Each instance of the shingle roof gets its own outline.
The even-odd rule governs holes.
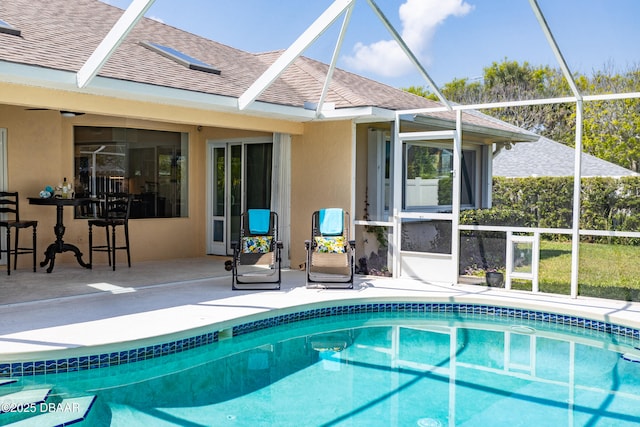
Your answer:
[[[263,54],[253,54],[200,37],[151,19],[144,18],[137,24],[100,71],[100,76],[237,98],[255,81],[282,52]],[[0,34],[0,60],[76,72],[84,63],[121,15],[123,10],[95,0],[50,0],[46,2],[29,0],[9,0],[0,2],[0,17],[22,31],[22,37]],[[360,106],[377,106],[390,109],[428,107],[437,105],[431,101],[337,69],[328,96],[327,102],[335,102],[337,108]],[[264,102],[301,107],[307,101],[317,101],[324,82],[321,72],[327,65],[301,57],[286,73],[258,98]],[[199,71],[188,69],[140,45],[141,41],[158,43],[183,52],[222,71],[221,75],[208,75]]]
[[[537,142],[516,144],[509,150],[502,149],[493,159],[493,175],[507,177],[554,176],[574,176],[574,160],[575,150],[572,148],[547,138],[541,137]],[[581,176],[586,177],[600,176],[607,177],[617,177],[635,175],[635,172],[583,152],[581,170]]]
[[[238,97],[266,68],[265,64],[254,55],[186,32],[151,19],[144,18],[139,22],[99,72],[99,76],[234,97]],[[46,1],[11,0],[0,2],[0,15],[22,32],[22,38],[0,34],[0,59],[13,62],[76,72],[84,63],[122,14],[122,10],[96,0],[54,0]],[[141,41],[157,42],[181,51],[222,70],[221,76],[212,75],[189,69],[140,45]],[[295,91],[277,82],[272,90],[295,97]]]
[[[253,54],[195,35],[152,19],[143,18],[132,30],[97,74],[102,77],[227,97],[236,99],[246,91],[267,68],[281,55],[282,51]],[[0,4],[0,18],[22,32],[20,37],[0,33],[0,61],[73,72],[79,70],[122,14],[122,10],[97,0],[2,0]],[[325,102],[336,104],[334,108],[375,107],[390,110],[397,110],[438,107],[439,103],[336,68]],[[318,103],[329,65],[301,56],[266,90],[257,98],[260,102],[303,109],[306,102]],[[219,75],[192,70],[143,46],[141,42],[157,43],[177,50],[206,63],[221,71]],[[463,115],[463,122],[514,134],[525,133],[520,129],[466,112]],[[455,123],[455,112],[429,113],[431,117]]]

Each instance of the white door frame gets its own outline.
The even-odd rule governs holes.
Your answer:
[[[214,210],[213,205],[214,201],[213,194],[215,188],[213,184],[215,165],[213,159],[214,149],[219,148],[224,148],[225,152],[225,175],[227,167],[228,157],[226,154],[228,148],[226,143],[222,142],[207,141],[206,184],[206,234],[207,238],[206,251],[207,254],[226,254],[226,211],[222,217],[216,216],[222,222],[223,232],[223,240],[220,242],[214,242],[214,228],[213,224],[214,218]],[[227,190],[225,187],[225,200]],[[225,204],[225,212],[226,210],[226,202]]]
[[[229,149],[233,145],[256,143],[271,143],[275,145],[274,137],[255,137],[253,138],[241,138],[223,139],[215,140],[211,139],[207,140],[207,169],[206,174],[207,178],[206,187],[207,194],[206,199],[206,228],[207,244],[206,246],[207,254],[222,255],[228,255],[230,252],[230,242],[228,242],[228,235],[230,212],[230,203],[228,203],[228,199],[230,192],[230,183],[228,177],[230,170],[230,162]],[[219,217],[223,222],[223,238],[222,242],[214,242],[213,237],[213,194],[214,188],[213,181],[214,175],[213,152],[214,148],[221,148],[225,147],[225,202],[224,217]],[[244,193],[246,182],[242,181],[242,192]],[[244,169],[245,165],[243,161],[241,174],[245,176]],[[242,205],[244,205],[244,200],[241,201]]]
[[[462,147],[461,122],[461,116],[458,111],[455,130],[399,133],[400,114],[396,115],[396,122],[394,143],[393,189],[393,273],[394,277],[430,277],[433,282],[452,284],[457,282],[457,276],[459,249],[458,233],[460,209],[460,175]],[[432,141],[434,140],[451,141],[454,154],[453,170],[452,213],[418,212],[404,212],[402,208],[403,182],[402,176],[403,170],[403,152],[405,142],[416,141]],[[451,222],[452,228],[451,254],[440,254],[403,251],[401,247],[402,222],[405,218],[441,220]]]

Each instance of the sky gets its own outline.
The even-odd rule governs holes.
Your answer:
[[[484,67],[504,60],[526,62],[534,66],[549,65],[557,69],[559,65],[537,21],[529,0],[375,0],[377,5],[411,49],[435,84],[440,87],[454,79],[466,78],[472,81],[482,78]],[[286,49],[332,4],[332,0],[156,0],[145,16],[178,28],[239,49],[254,53]],[[595,71],[623,72],[640,66],[640,26],[636,23],[640,12],[640,0],[536,0],[571,71],[589,76]],[[390,33],[374,13],[366,0],[357,0],[337,62],[338,67],[396,87],[428,86],[428,82],[400,49]],[[303,55],[329,63],[334,52],[343,17],[340,17]],[[126,8],[132,0],[101,0],[118,7]]]

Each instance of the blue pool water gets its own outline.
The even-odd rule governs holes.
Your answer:
[[[352,313],[311,318],[288,322],[252,322],[227,331],[220,331],[213,343],[161,357],[100,368],[20,377],[13,387],[34,388],[44,384],[52,388],[50,399],[89,395],[97,397],[81,426],[410,426],[637,426],[640,422],[640,343],[636,332],[622,335],[608,326],[575,326],[584,319],[559,324],[544,316],[506,316],[457,310],[441,311],[405,311]],[[16,420],[16,414],[0,414],[0,424]]]

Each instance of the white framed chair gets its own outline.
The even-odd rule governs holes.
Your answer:
[[[267,209],[250,209],[241,215],[239,240],[231,244],[233,251],[233,260],[231,261],[232,285],[232,290],[255,290],[280,289],[281,283],[281,252],[284,244],[278,240],[278,215],[274,212]]]
[[[304,241],[307,253],[306,270],[306,286],[353,288],[354,273],[355,241],[350,238],[349,219],[349,213],[339,208],[326,208],[314,212],[312,216],[312,226],[311,239]]]

